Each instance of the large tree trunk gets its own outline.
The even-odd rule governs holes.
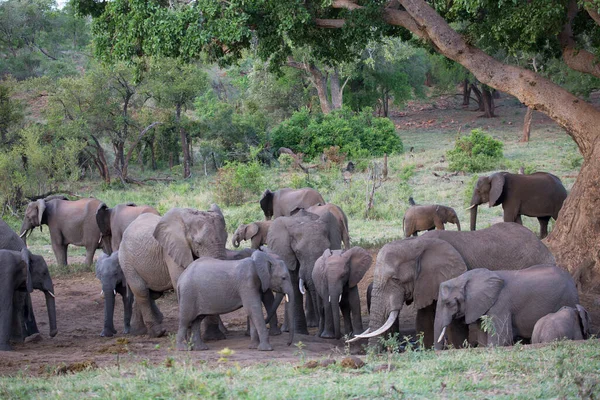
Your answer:
[[[331,95],[331,106],[332,110],[339,109],[342,107],[343,101],[343,88],[340,83],[339,73],[337,67],[335,67],[333,73],[329,74],[330,89]]]
[[[521,139],[520,142],[529,142],[530,137],[531,125],[533,113],[533,109],[530,107],[528,107],[524,118],[523,134]]]
[[[467,78],[465,78],[463,82],[463,101],[462,105],[464,106],[468,106],[470,104],[470,100],[471,88],[469,84],[469,82]]]
[[[183,154],[183,164],[184,168],[183,173],[183,177],[184,179],[188,178],[191,174],[190,167],[190,155],[189,148],[187,140],[187,136],[183,127],[181,124],[181,104],[177,104],[176,109],[176,122],[179,130],[180,136],[181,145]]]
[[[484,110],[484,117],[488,118],[492,118],[495,117],[494,108],[495,108],[493,96],[488,88],[484,86],[483,88],[482,86],[482,95]]]
[[[485,111],[484,100],[483,96],[481,92],[477,86],[473,83],[470,86],[470,87],[472,91],[475,95],[477,99],[478,103],[478,109],[475,111]]]

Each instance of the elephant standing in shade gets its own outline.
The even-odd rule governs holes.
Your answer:
[[[124,326],[123,333],[126,334],[130,332],[130,323],[132,312],[133,295],[127,293],[127,284],[118,260],[118,251],[114,251],[110,256],[103,252],[100,256],[96,264],[96,277],[101,281],[105,304],[104,311],[104,326],[100,336],[105,337],[111,337],[118,332],[114,328],[113,320],[116,292],[120,294],[122,298],[124,309]]]
[[[457,225],[458,232],[461,230],[460,223],[455,210],[450,207],[439,205],[413,205],[407,209],[403,219],[403,225],[405,237],[416,236],[418,231],[426,231],[435,229],[440,230],[445,230],[444,223],[452,223]]]
[[[30,295],[28,291],[14,291],[13,303],[11,336],[12,340],[22,342],[25,338],[39,333],[35,318]],[[29,254],[29,265],[33,275],[33,289],[44,291],[48,316],[50,331],[50,336],[55,336],[57,332],[55,303],[53,283],[46,262],[42,256]],[[11,250],[20,252],[26,249],[25,243],[4,221],[0,219],[0,249]],[[2,276],[2,266],[0,266],[0,276]]]
[[[374,274],[369,332],[356,337],[375,337],[384,333],[393,325],[404,304],[414,304],[417,311],[416,320],[416,331],[424,333],[424,343],[428,348],[434,345],[434,328],[435,310],[439,287],[442,282],[456,277],[470,269],[485,268],[492,270],[505,269],[518,270],[539,264],[555,264],[554,257],[542,242],[528,229],[516,223],[500,223],[479,231],[430,231],[419,237],[394,241],[385,245],[378,253]],[[460,346],[468,335],[466,327],[456,323],[449,330],[454,346]],[[372,339],[371,344],[376,345],[376,339]]]
[[[325,201],[319,192],[311,188],[294,189],[289,188],[285,188],[272,192],[267,189],[263,194],[259,202],[267,221],[282,216],[290,216],[293,211],[298,208],[306,209],[313,205],[320,204],[325,204]]]
[[[279,217],[272,222],[267,238],[268,248],[275,253],[284,261],[290,272],[294,287],[295,309],[295,320],[291,320],[286,315],[286,326],[290,327],[294,323],[296,333],[308,334],[307,326],[318,326],[319,320],[316,314],[317,306],[317,295],[312,276],[313,269],[316,261],[326,249],[339,250],[341,246],[340,230],[336,219],[330,212],[320,216],[302,210],[290,217]],[[306,284],[309,298],[308,302],[313,308],[312,312],[307,306],[307,314],[305,315],[302,302],[303,300],[304,284]]]
[[[340,228],[340,233],[342,240],[345,249],[350,249],[350,239],[349,234],[348,221],[347,217],[343,211],[340,207],[331,203],[326,204],[318,204],[307,208],[306,211],[313,213],[320,216],[326,213],[326,212],[330,212],[336,219]]]
[[[12,350],[9,341],[11,337],[22,340],[18,332],[25,322],[19,320],[26,303],[16,303],[25,300],[24,293],[30,294],[34,288],[45,291],[49,317],[50,335],[52,338],[57,334],[55,306],[52,281],[45,263],[35,263],[31,262],[32,254],[25,248],[20,251],[0,250],[0,351],[7,351]]]
[[[340,318],[340,308],[342,312],[346,335],[363,332],[359,293],[357,285],[368,270],[372,262],[372,257],[366,250],[360,247],[354,247],[346,251],[326,249],[321,257],[316,261],[312,275],[313,280],[318,296],[318,309],[320,314],[319,337],[341,339]],[[326,329],[332,325],[326,321],[333,321],[334,332]]]
[[[47,200],[42,199],[29,203],[27,207],[21,229],[21,237],[25,237],[28,231],[32,231],[36,226],[48,225],[53,251],[59,265],[67,265],[67,248],[69,244],[86,247],[86,265],[91,267],[96,249],[102,244],[102,249],[108,249],[109,241],[103,238],[96,222],[96,212],[102,201],[91,198],[71,201],[63,197],[55,197]]]
[[[241,242],[247,240],[251,240],[251,249],[259,249],[262,245],[266,244],[267,236],[271,223],[271,221],[258,221],[247,224],[241,224],[236,230],[232,238],[232,243],[235,248],[239,247]]]
[[[188,342],[191,342],[193,350],[204,350],[209,349],[201,339],[200,324],[205,316],[228,313],[244,307],[251,321],[250,333],[251,339],[250,348],[265,351],[272,351],[263,314],[261,301],[263,293],[273,290],[281,294],[268,311],[267,322],[273,316],[284,295],[289,301],[286,311],[293,317],[294,303],[294,292],[288,270],[284,263],[262,251],[255,251],[251,257],[240,260],[222,260],[206,257],[195,260],[181,275],[177,284],[177,291],[179,306],[179,327],[177,335],[177,350],[189,350]],[[294,329],[291,325],[288,346],[293,341]],[[191,325],[191,337],[187,333]]]
[[[545,238],[548,233],[547,228],[550,218],[557,219],[563,203],[567,196],[567,192],[559,178],[549,173],[539,172],[527,175],[504,172],[501,172],[479,178],[474,189],[470,207],[471,213],[470,230],[476,230],[477,209],[478,205],[488,202],[490,207],[502,204],[505,222],[515,222],[522,224],[521,215],[537,217],[540,225],[540,238]]]
[[[103,238],[109,245],[105,252],[109,255],[119,250],[120,245],[124,231],[141,213],[151,213],[156,215],[160,215],[157,210],[149,206],[137,206],[133,203],[119,204],[110,209],[105,203],[101,203],[96,212],[96,221]]]
[[[545,343],[557,340],[580,340],[587,339],[590,334],[590,326],[591,322],[588,312],[581,305],[577,304],[574,308],[566,306],[554,313],[549,314],[539,319],[536,323],[533,330],[531,341],[533,343]]]
[[[440,284],[435,319],[435,349],[442,349],[446,327],[455,319],[464,319],[465,324],[473,324],[485,315],[491,319],[492,329],[486,333],[479,332],[485,336],[478,341],[490,345],[508,346],[512,344],[517,337],[530,339],[537,321],[547,314],[557,311],[564,306],[576,306],[579,300],[575,283],[568,272],[554,265],[535,265],[519,271],[508,271],[502,270],[492,271],[482,268],[468,271],[457,277]]]

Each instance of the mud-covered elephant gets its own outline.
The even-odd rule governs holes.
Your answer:
[[[565,306],[556,312],[548,314],[538,320],[534,327],[531,340],[532,343],[545,343],[557,340],[580,340],[587,339],[590,334],[590,327],[591,321],[588,313],[583,306],[578,304],[574,307]]]
[[[306,211],[313,213],[320,216],[326,213],[326,212],[330,212],[337,220],[339,225],[341,238],[345,249],[350,249],[350,241],[348,220],[346,215],[342,209],[338,206],[331,203],[325,204],[318,204],[307,208]]]
[[[435,229],[440,230],[445,230],[444,223],[451,223],[456,224],[459,231],[460,231],[460,223],[457,214],[453,208],[446,206],[434,204],[435,205],[413,205],[406,210],[403,220],[403,226],[405,237],[417,236],[417,232],[431,230]]]
[[[138,206],[132,203],[119,204],[110,209],[105,203],[101,203],[96,212],[96,221],[103,238],[109,244],[109,248],[105,248],[105,253],[109,255],[118,250],[121,242],[123,233],[130,223],[143,213],[151,213],[159,216],[158,210],[150,206]]]
[[[105,337],[111,337],[118,332],[114,327],[113,319],[116,293],[121,294],[124,310],[124,326],[123,333],[127,334],[130,330],[130,323],[132,312],[133,295],[130,292],[128,295],[126,280],[119,263],[118,256],[118,251],[114,251],[110,256],[102,252],[96,263],[95,273],[102,285],[102,292],[104,296],[104,326],[100,336]]]
[[[13,304],[11,338],[13,341],[22,342],[25,338],[39,333],[32,305],[30,294],[28,291],[16,291],[13,300]],[[35,278],[33,284],[33,289],[44,291],[49,322],[50,334],[53,337],[57,332],[54,290],[53,284],[46,261],[41,255],[29,254],[30,269],[34,274]],[[26,249],[24,241],[4,221],[0,219],[0,249],[9,250],[20,252]],[[0,265],[0,276],[2,274]]]
[[[272,223],[267,238],[267,244],[270,250],[276,253],[285,263],[289,270],[294,286],[295,304],[294,321],[286,320],[286,327],[294,322],[296,334],[308,334],[307,326],[318,326],[319,321],[316,313],[317,307],[317,295],[312,278],[312,274],[315,262],[323,253],[327,249],[337,250],[341,249],[341,240],[339,227],[336,218],[329,212],[319,216],[302,210],[293,216],[276,218]],[[304,285],[306,286],[309,298],[306,316],[303,305],[303,299]]]
[[[344,251],[326,249],[315,264],[312,275],[313,280],[318,296],[318,309],[320,314],[319,335],[324,338],[341,338],[340,317],[340,308],[344,319],[345,335],[363,332],[363,328],[359,294],[357,286],[368,270],[372,262],[372,258],[368,251],[360,247],[354,247]],[[334,332],[325,328],[331,326],[328,320],[333,322]]]
[[[102,243],[100,243],[102,236],[96,221],[96,212],[102,201],[90,198],[71,201],[63,197],[54,197],[30,202],[27,207],[21,228],[21,237],[25,237],[29,231],[33,231],[34,227],[45,225],[49,227],[52,248],[59,265],[67,265],[67,248],[69,244],[86,247],[86,265],[91,267],[96,249],[101,247],[107,249],[110,241],[102,239]]]
[[[289,302],[285,309],[293,316],[294,304],[294,292],[288,270],[284,263],[262,251],[255,251],[251,257],[240,260],[223,260],[207,257],[198,259],[188,266],[178,279],[179,326],[177,337],[177,350],[205,350],[209,347],[201,340],[200,323],[206,316],[224,314],[237,310],[243,306],[251,321],[250,333],[251,339],[250,348],[265,351],[273,350],[270,344],[262,308],[262,294],[271,290],[280,294],[268,312],[267,322],[274,314],[284,295]],[[288,345],[293,341],[294,331],[292,325]],[[191,335],[187,333],[191,327]]]
[[[235,248],[239,247],[242,241],[249,240],[251,241],[251,249],[259,249],[262,245],[266,244],[267,236],[271,223],[271,221],[257,221],[249,224],[241,224],[236,230],[232,238],[232,243]]]
[[[383,246],[378,254],[375,267],[370,316],[369,332],[356,337],[375,337],[384,333],[393,325],[404,304],[414,304],[417,311],[416,320],[416,332],[424,332],[424,344],[430,348],[434,343],[434,322],[436,302],[440,284],[469,270],[477,268],[518,270],[539,264],[555,264],[554,257],[542,242],[528,229],[516,223],[498,223],[488,228],[477,231],[430,231],[419,237],[394,241]],[[467,334],[463,326],[456,324],[449,329],[455,345],[461,345]],[[370,344],[377,345],[374,338]]]
[[[538,172],[531,174],[514,174],[506,172],[499,172],[488,176],[480,177],[475,185],[469,209],[471,210],[470,229],[476,230],[477,209],[478,205],[488,202],[490,208],[502,204],[505,222],[513,222],[522,223],[521,215],[537,217],[540,225],[540,239],[546,237],[548,233],[547,228],[550,218],[557,219],[563,203],[567,196],[567,192],[559,178],[552,174],[543,172]]]
[[[505,346],[512,345],[516,338],[530,339],[537,321],[549,313],[557,312],[563,306],[576,306],[579,301],[577,290],[570,273],[554,265],[547,264],[533,266],[522,270],[514,271],[499,270],[493,271],[482,268],[471,270],[440,284],[435,317],[435,349],[442,349],[446,328],[454,319],[463,319],[466,324],[477,323],[484,315],[489,321],[487,332],[479,331],[483,337],[478,340],[480,344]]]
[[[264,191],[259,202],[267,221],[282,216],[290,216],[293,211],[298,208],[306,209],[313,205],[326,203],[320,193],[311,188],[294,189],[288,188],[283,188],[273,192],[268,189]]]

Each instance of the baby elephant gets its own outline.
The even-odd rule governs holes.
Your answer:
[[[581,305],[577,304],[575,308],[566,306],[554,313],[548,314],[537,321],[534,327],[532,337],[532,343],[545,343],[563,339],[574,340],[581,340],[589,338],[590,322],[590,318],[588,313]]]
[[[239,247],[241,242],[245,240],[251,240],[251,249],[258,249],[266,243],[267,234],[272,221],[258,221],[248,224],[243,224],[238,227],[233,236],[232,243],[235,248]]]
[[[410,197],[409,201],[411,205],[406,212],[404,216],[403,222],[405,237],[417,236],[417,232],[436,229],[440,230],[444,230],[444,224],[449,222],[450,223],[456,224],[459,231],[461,230],[460,223],[455,210],[450,207],[439,205],[414,205],[414,201]]]
[[[240,260],[222,260],[206,257],[196,260],[186,268],[179,278],[177,285],[177,291],[179,307],[179,327],[177,335],[177,350],[189,350],[188,341],[193,350],[204,350],[209,349],[201,338],[200,325],[205,316],[225,314],[244,307],[251,321],[251,344],[249,348],[257,348],[262,351],[272,350],[269,340],[262,308],[261,297],[268,289],[280,293],[269,312],[266,321],[270,320],[284,296],[288,300],[286,312],[293,317],[294,303],[294,291],[288,270],[284,262],[273,257],[262,251],[255,251],[251,257]],[[293,340],[294,330],[292,326],[288,346]],[[191,339],[187,334],[191,324]]]
[[[102,252],[96,264],[96,276],[101,282],[105,301],[104,314],[104,327],[101,333],[101,337],[111,337],[117,333],[113,324],[113,317],[116,293],[118,292],[122,297],[124,309],[124,326],[123,333],[127,334],[130,330],[130,323],[132,312],[132,294],[128,295],[126,281],[120,266],[118,258],[118,251],[113,253],[109,256]]]

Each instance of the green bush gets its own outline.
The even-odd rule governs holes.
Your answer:
[[[453,171],[478,172],[496,169],[503,160],[503,142],[494,139],[479,129],[474,129],[469,136],[465,136],[457,139],[454,149],[448,151],[449,169]]]
[[[271,131],[272,149],[287,147],[312,159],[323,153],[324,149],[334,146],[339,146],[341,153],[346,153],[351,158],[363,158],[367,156],[381,156],[385,153],[389,154],[400,153],[404,150],[400,137],[396,134],[393,122],[386,118],[378,118],[373,115],[372,109],[368,108],[358,113],[353,112],[347,108],[336,110],[329,114],[320,114],[311,115],[308,109],[304,108],[294,114]]]
[[[218,170],[215,194],[219,204],[224,204],[225,206],[240,205],[249,200],[256,197],[264,189],[265,185],[260,163],[256,160],[246,163],[236,162],[230,162]]]

